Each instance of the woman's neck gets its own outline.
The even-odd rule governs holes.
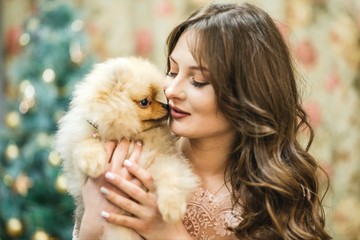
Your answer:
[[[226,184],[224,173],[229,159],[229,154],[231,150],[231,144],[233,141],[232,137],[227,136],[222,138],[193,139],[181,138],[180,141],[180,146],[184,155],[188,158],[192,165],[194,172],[200,177],[201,181],[201,186],[206,189],[211,193],[215,195],[221,192],[228,192],[227,188],[222,187]]]
[[[185,156],[189,159],[192,164],[194,170],[201,178],[205,178],[215,176],[219,176],[224,177],[224,173],[227,163],[230,151],[231,151],[231,145],[232,139],[227,138],[205,139],[192,139],[182,138],[180,142],[180,146]]]

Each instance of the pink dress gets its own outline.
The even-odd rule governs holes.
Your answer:
[[[193,239],[200,240],[225,240],[236,239],[235,235],[226,228],[231,227],[235,227],[241,221],[240,216],[241,212],[239,208],[232,209],[231,196],[229,192],[214,194],[205,189],[200,187],[196,191],[192,199],[188,203],[187,211],[183,219],[183,222],[185,227]],[[73,234],[73,240],[78,240],[78,223],[75,223]]]
[[[186,214],[183,220],[186,229],[193,238],[197,240],[217,240],[236,239],[236,238],[232,231],[228,230],[228,227],[235,227],[241,220],[240,215],[241,213],[240,208],[232,208],[231,197],[230,192],[216,194],[214,195],[207,190],[200,187],[198,188],[193,197],[188,203]]]

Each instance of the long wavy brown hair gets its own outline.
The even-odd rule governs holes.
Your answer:
[[[225,173],[226,180],[231,182],[233,204],[242,207],[241,223],[233,230],[238,239],[331,239],[324,229],[325,222],[319,179],[319,166],[308,151],[313,139],[313,132],[301,103],[298,81],[289,49],[274,21],[268,14],[258,7],[248,4],[212,4],[195,12],[185,21],[177,26],[170,34],[167,41],[168,55],[171,54],[179,38],[185,31],[194,30],[197,37],[195,43],[190,46],[194,57],[200,66],[207,66],[209,80],[213,86],[216,94],[218,107],[232,125],[237,134]],[[309,137],[306,147],[300,144],[299,135],[305,129]]]

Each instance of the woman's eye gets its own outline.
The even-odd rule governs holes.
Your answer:
[[[201,82],[197,81],[193,78],[191,78],[191,84],[196,87],[199,88],[203,87],[209,84],[209,82]]]
[[[143,100],[139,101],[139,104],[141,108],[147,108],[151,103],[151,102],[148,98],[144,98],[146,99],[141,99]]]
[[[171,71],[167,73],[167,76],[173,78],[174,78],[178,75],[176,74],[178,73],[172,72]]]

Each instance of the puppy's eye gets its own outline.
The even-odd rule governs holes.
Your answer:
[[[139,100],[139,106],[142,108],[146,108],[151,104],[151,100],[147,98],[144,99],[143,98],[140,102]]]

